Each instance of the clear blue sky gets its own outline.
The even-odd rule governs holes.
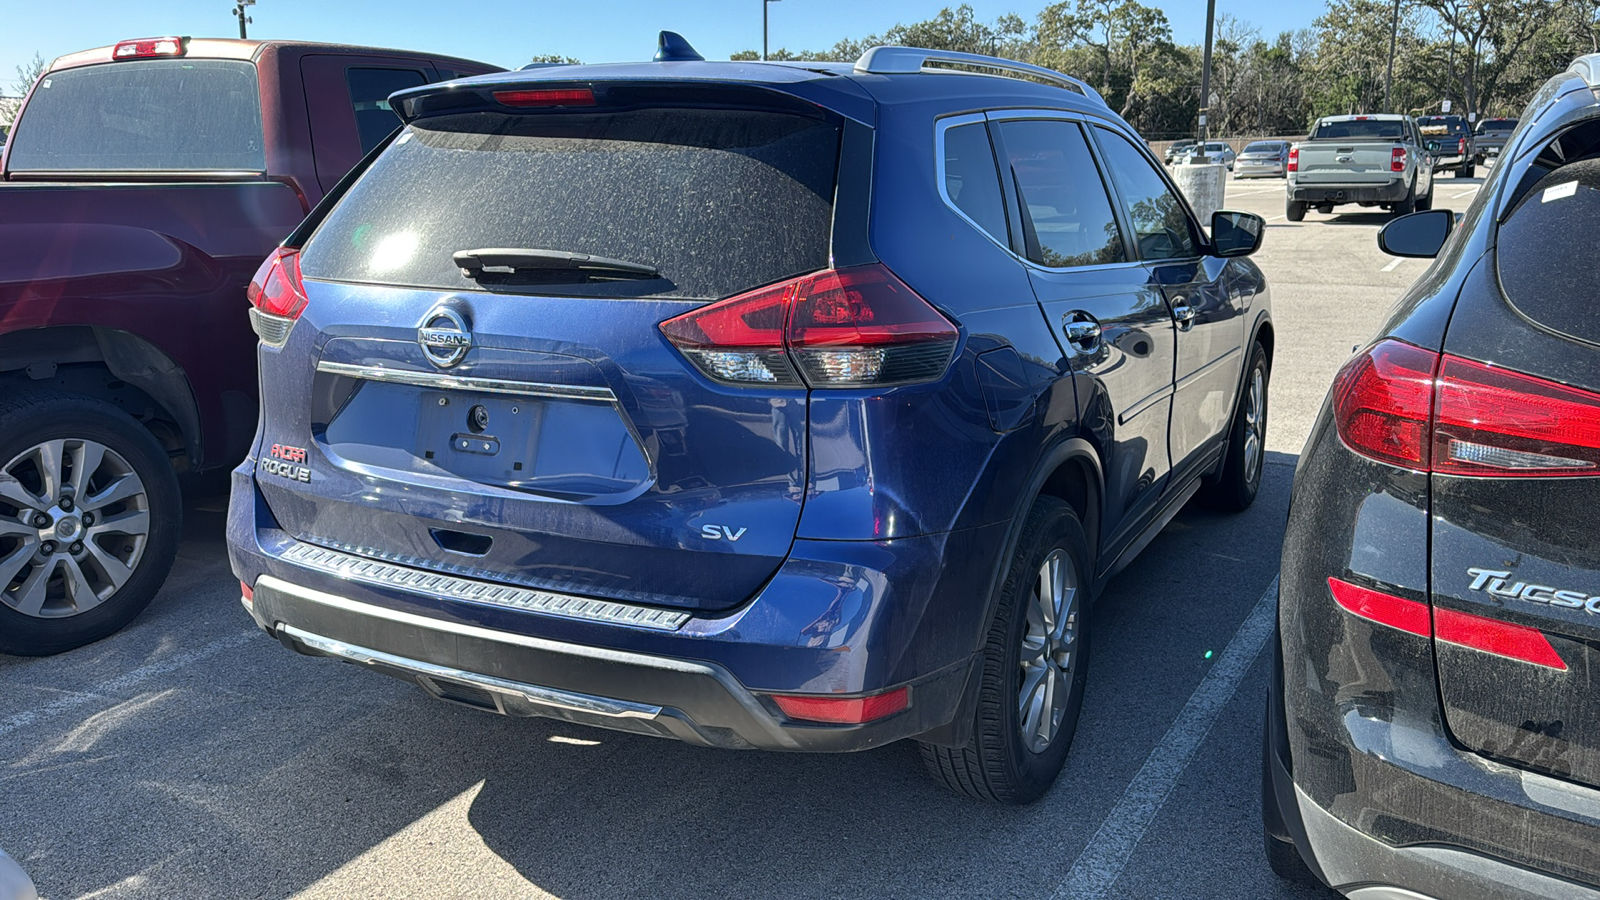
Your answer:
[[[707,58],[723,58],[741,49],[759,49],[761,38],[761,0],[567,0],[563,2],[483,0],[467,3],[431,0],[261,0],[250,12],[254,19],[249,36],[333,41],[434,51],[516,67],[536,54],[559,53],[591,62],[646,59],[653,53],[657,30],[681,31]],[[9,0],[0,16],[0,94],[14,94],[15,67],[40,53],[48,60],[66,53],[134,37],[166,35],[237,36],[230,0],[56,0],[52,3]],[[772,48],[823,49],[840,39],[880,32],[894,24],[929,18],[949,2],[938,0],[781,0],[770,5]],[[1218,0],[1218,9],[1258,26],[1265,36],[1308,26],[1324,6],[1315,0]],[[1197,43],[1203,40],[1205,0],[1154,3],[1166,11],[1179,42]],[[1012,11],[1031,21],[1047,0],[969,0],[984,21]]]

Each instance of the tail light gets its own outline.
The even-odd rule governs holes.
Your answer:
[[[1299,168],[1299,160],[1300,148],[1296,147],[1292,147],[1289,152],[1287,164],[1287,172],[1298,172]]]
[[[130,40],[117,43],[113,50],[113,60],[162,57],[175,57],[183,55],[183,37],[161,37],[155,38]]]
[[[960,333],[954,325],[880,263],[857,267],[817,272],[722,300],[660,324],[663,334],[710,379],[729,384],[826,388],[881,387],[936,381],[949,365]]]
[[[1407,150],[1402,147],[1396,147],[1392,149],[1391,158],[1391,172],[1404,172],[1406,167],[1408,155]]]
[[[493,91],[493,96],[497,102],[507,106],[523,108],[534,108],[594,106],[596,102],[592,89],[588,88],[564,88],[560,89],[540,89]]]
[[[1543,632],[1537,629],[1500,620],[1437,607],[1432,608],[1425,602],[1403,598],[1331,577],[1327,581],[1336,603],[1353,615],[1402,631],[1499,656],[1563,671],[1568,668]]]
[[[247,289],[252,326],[262,342],[275,346],[283,345],[294,323],[303,312],[308,302],[301,278],[298,249],[278,248],[260,266]]]
[[[1344,365],[1334,382],[1333,403],[1337,432],[1352,450],[1378,461],[1441,474],[1510,477],[1600,475],[1600,395],[1458,357],[1439,354],[1397,341],[1386,339]]]
[[[1466,154],[1467,147],[1467,143],[1464,137],[1463,137],[1458,140],[1458,153],[1463,156]]]

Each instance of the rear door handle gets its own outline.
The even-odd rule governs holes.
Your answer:
[[[1063,331],[1069,344],[1082,352],[1092,352],[1098,348],[1102,334],[1101,325],[1090,315],[1081,311],[1075,311],[1064,315]]]
[[[1188,331],[1198,315],[1198,310],[1188,304],[1187,299],[1180,297],[1175,300],[1172,310],[1173,317],[1181,331]]]

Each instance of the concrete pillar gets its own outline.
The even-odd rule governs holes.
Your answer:
[[[1220,164],[1201,165],[1175,165],[1170,170],[1174,181],[1183,192],[1202,225],[1209,227],[1212,214],[1224,207],[1228,172],[1225,166]]]

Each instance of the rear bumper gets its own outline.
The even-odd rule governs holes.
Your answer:
[[[1240,160],[1235,163],[1234,172],[1235,178],[1264,177],[1278,177],[1286,174],[1284,164],[1280,162],[1272,162],[1260,165],[1256,165],[1244,160]]]
[[[1307,184],[1297,183],[1289,185],[1288,196],[1290,200],[1304,202],[1312,205],[1369,202],[1395,202],[1403,200],[1407,196],[1408,184],[1404,179],[1398,178],[1383,184]]]
[[[983,547],[1004,537],[987,529],[885,542],[797,542],[790,558],[756,598],[736,610],[644,622],[612,602],[602,616],[577,617],[530,602],[525,590],[513,605],[469,597],[476,581],[432,575],[432,581],[456,582],[446,591],[388,585],[358,573],[332,571],[306,563],[308,546],[277,529],[245,466],[236,472],[229,518],[229,551],[235,574],[254,591],[247,608],[260,628],[298,653],[341,659],[416,683],[433,696],[507,715],[540,716],[726,748],[840,752],[866,749],[913,736],[939,743],[964,743],[980,658],[976,649],[983,604],[967,602],[988,574]],[[771,694],[867,695],[909,686],[908,709],[863,725],[821,725],[787,719],[770,699]],[[380,568],[402,570],[426,581],[432,573],[373,563]]]

